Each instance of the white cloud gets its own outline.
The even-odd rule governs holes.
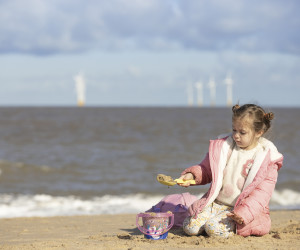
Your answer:
[[[69,53],[93,49],[108,50],[122,50],[131,49],[172,50],[180,48],[192,48],[198,50],[224,50],[229,49],[247,51],[268,51],[290,53],[300,53],[299,16],[300,2],[295,0],[282,1],[278,0],[257,0],[251,1],[243,0],[239,1],[227,0],[218,1],[214,0],[188,0],[184,1],[172,0],[153,0],[149,1],[139,0],[130,1],[122,0],[99,1],[91,0],[55,0],[51,1],[41,0],[8,0],[0,2],[0,52],[5,53],[14,52],[38,54]]]
[[[139,77],[141,75],[141,71],[140,70],[137,66],[129,65],[127,69],[131,76],[132,75],[134,77]]]

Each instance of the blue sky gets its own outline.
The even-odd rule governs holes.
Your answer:
[[[224,80],[227,74],[231,73],[233,80],[233,101],[242,103],[251,102],[269,106],[300,106],[300,2],[296,0],[218,0],[106,0],[0,0],[0,106],[18,105],[49,106],[76,106],[76,99],[74,75],[82,72],[86,81],[86,104],[92,106],[187,106],[187,86],[200,81],[204,84],[204,105],[208,106],[210,102],[208,84],[210,78],[214,77],[216,84],[216,105],[226,106],[226,87]]]

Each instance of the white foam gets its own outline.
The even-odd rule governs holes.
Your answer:
[[[271,209],[272,207],[277,208],[292,208],[299,209],[300,205],[300,193],[292,190],[286,189],[278,191],[279,190],[274,190],[271,200]]]
[[[0,194],[0,218],[27,217],[37,217],[59,216],[82,215],[113,214],[132,213],[136,214],[147,210],[160,201],[165,195],[148,195],[136,194],[117,196],[107,195],[100,197],[94,197],[88,200],[73,196],[53,196],[44,194],[32,195],[22,195]],[[300,193],[287,189],[279,191],[275,190],[270,203],[270,209],[300,209]],[[203,195],[200,193],[199,198]]]
[[[57,216],[80,215],[112,214],[131,213],[137,213],[142,212],[150,208],[162,199],[164,196],[147,196],[139,194],[123,196],[116,196],[106,195],[102,197],[97,197],[87,200],[82,199],[78,197],[72,196],[63,197],[59,196],[52,196],[43,194],[35,195],[18,195],[18,196],[7,194],[2,194],[0,197],[0,218],[25,217],[34,217]]]

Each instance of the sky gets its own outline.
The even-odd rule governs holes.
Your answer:
[[[200,81],[203,85],[203,106],[210,106],[212,101],[208,84],[213,78],[216,85],[216,106],[226,106],[226,90],[225,77],[230,75],[233,81],[232,90],[234,103],[247,103],[251,102],[264,106],[300,107],[300,1],[294,0],[121,0],[0,0],[0,106],[76,106],[77,98],[74,77],[80,73],[84,78],[86,106],[186,106],[188,99],[188,86],[192,86],[194,99],[196,101],[195,84]]]

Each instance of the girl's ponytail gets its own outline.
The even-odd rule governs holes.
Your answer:
[[[274,116],[274,113],[272,112],[268,112],[270,113],[265,113],[264,118],[265,119],[268,121],[269,121],[273,120]]]
[[[268,112],[270,113],[266,113],[265,112],[263,121],[265,125],[265,133],[271,126],[271,121],[274,117],[274,113],[272,112]]]
[[[235,104],[232,108],[232,111],[235,113],[240,107],[237,103],[236,106]]]

